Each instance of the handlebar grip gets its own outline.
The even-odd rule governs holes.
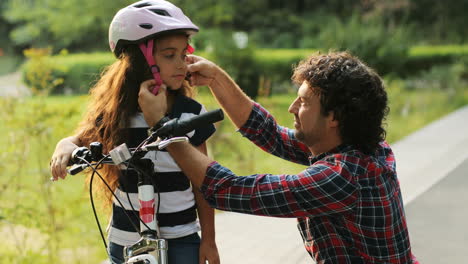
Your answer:
[[[220,109],[215,109],[217,110],[210,111],[188,119],[183,120],[179,120],[177,126],[174,130],[173,136],[177,137],[182,136],[193,130],[197,128],[215,123],[224,119],[224,112]]]
[[[86,166],[85,166],[86,164],[77,165],[79,164],[75,165],[74,164],[71,168],[67,169],[68,174],[73,175],[75,175],[79,173],[84,170]]]
[[[171,120],[167,122],[159,129],[154,133],[154,137],[169,137],[167,136],[176,137],[183,136],[195,129],[199,127],[209,125],[224,119],[224,112],[220,109],[210,111],[190,118],[181,120],[177,118]]]

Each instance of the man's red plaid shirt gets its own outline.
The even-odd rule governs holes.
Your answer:
[[[228,169],[214,162],[209,167],[201,189],[209,203],[214,207],[224,210],[250,214],[281,217],[297,217],[298,227],[307,250],[317,263],[415,263],[412,255],[400,188],[395,169],[395,158],[387,142],[382,142],[374,155],[366,155],[349,145],[341,145],[330,151],[313,157],[306,146],[295,138],[293,130],[278,125],[273,117],[260,105],[255,104],[248,120],[240,130],[243,135],[264,150],[281,158],[309,166],[303,171],[294,175],[257,174],[243,177],[238,177]],[[279,229],[271,232],[281,232]]]

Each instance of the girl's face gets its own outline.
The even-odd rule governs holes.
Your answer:
[[[187,36],[181,35],[173,35],[158,39],[155,42],[156,49],[153,55],[155,59],[156,63],[160,70],[160,75],[163,82],[169,89],[174,90],[181,88],[187,73],[187,65],[186,61],[187,53],[188,40]]]

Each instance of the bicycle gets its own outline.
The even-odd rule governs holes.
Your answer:
[[[155,208],[154,186],[151,180],[151,176],[153,173],[153,161],[143,158],[148,151],[160,150],[175,142],[188,141],[186,134],[198,127],[211,124],[220,121],[224,119],[224,115],[221,109],[217,109],[194,117],[183,120],[176,118],[170,120],[164,123],[162,127],[153,132],[134,149],[129,149],[125,143],[113,149],[106,156],[102,152],[102,144],[99,142],[92,142],[89,147],[79,147],[73,151],[70,162],[71,168],[66,171],[72,176],[90,167],[93,171],[90,181],[90,199],[93,212],[107,253],[107,245],[103,233],[95,208],[92,193],[92,186],[94,175],[98,175],[110,191],[118,203],[123,207],[122,203],[98,172],[99,165],[106,164],[120,166],[126,166],[127,170],[132,169],[136,171],[138,176],[138,198],[140,206],[138,218],[140,222],[140,227],[139,229],[134,225],[135,230],[139,231],[141,238],[134,244],[124,248],[124,258],[126,264],[134,263],[161,264],[167,264],[167,255],[168,245],[165,239],[160,238],[157,220],[156,216],[159,209],[159,205]],[[130,199],[127,192],[127,198]],[[158,204],[160,200],[158,197]]]

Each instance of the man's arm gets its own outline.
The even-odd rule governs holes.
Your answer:
[[[166,148],[182,170],[187,176],[195,187],[199,189],[203,182],[207,168],[214,161],[202,153],[197,149],[188,143],[181,142],[179,143],[172,143]]]
[[[169,144],[168,150],[195,187],[201,190],[205,198],[212,207],[224,210],[250,214],[283,217],[294,217],[326,215],[352,210],[355,206],[357,194],[357,188],[351,173],[346,172],[344,168],[336,164],[327,162],[309,167],[302,172],[295,175],[283,175],[257,174],[246,176],[238,176],[204,155],[187,142]]]
[[[295,139],[292,132],[285,128],[279,126],[271,115],[248,97],[223,69],[211,62],[201,57],[190,55],[188,69],[191,74],[191,84],[200,86],[207,85],[211,89],[212,93],[231,119],[234,124],[242,134],[261,148],[270,153],[290,161],[302,164],[308,164],[309,150],[304,144]]]
[[[249,118],[243,126],[238,131],[245,137],[262,149],[262,150],[286,160],[300,164],[306,165],[310,165],[309,156],[311,155],[310,151],[305,144],[299,141],[294,134],[295,131],[279,125],[271,114],[257,103],[255,103]]]

